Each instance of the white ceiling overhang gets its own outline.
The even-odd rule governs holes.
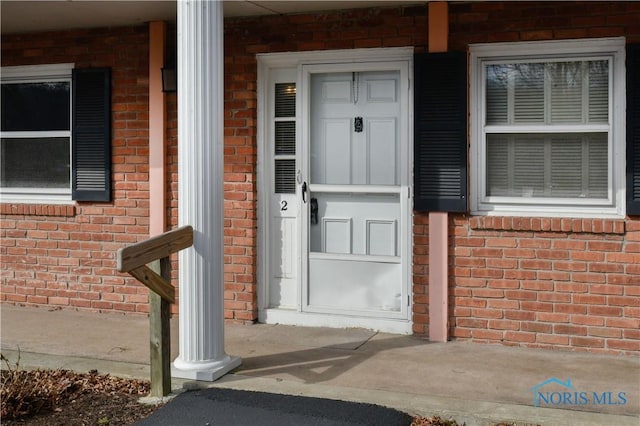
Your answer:
[[[0,0],[0,29],[3,34],[51,31],[67,29],[126,26],[161,20],[176,22],[176,0],[134,0],[128,1],[78,0],[50,1]],[[426,1],[398,0],[301,1],[292,0],[278,1],[255,1],[229,0],[224,2],[224,14],[225,18],[303,13],[330,10],[351,9],[355,8],[396,6],[408,4],[424,4]]]

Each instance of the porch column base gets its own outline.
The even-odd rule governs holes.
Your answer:
[[[241,365],[241,357],[225,355],[222,359],[216,361],[204,362],[190,362],[182,360],[179,358],[175,360],[171,368],[171,373],[172,377],[202,381],[215,381]]]

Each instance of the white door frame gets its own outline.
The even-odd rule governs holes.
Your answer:
[[[413,112],[413,94],[411,81],[413,77],[413,47],[400,48],[364,49],[264,54],[257,55],[258,69],[257,94],[258,101],[257,132],[257,152],[258,206],[257,282],[259,317],[260,322],[333,327],[361,327],[397,333],[408,334],[412,333],[412,276],[411,272],[413,235],[412,230],[412,184],[411,173],[413,162]],[[406,317],[401,319],[387,319],[339,316],[301,312],[302,290],[300,285],[297,298],[300,302],[297,310],[269,309],[269,227],[271,188],[271,153],[267,151],[269,117],[266,116],[268,110],[270,73],[271,69],[294,68],[298,70],[298,87],[305,91],[305,80],[310,77],[303,72],[303,65],[326,64],[322,69],[328,71],[344,69],[347,63],[350,68],[363,71],[367,69],[386,70],[393,69],[398,70],[405,69],[401,76],[407,78],[407,93],[402,95],[407,97],[402,109],[406,116],[406,127],[401,130],[407,151],[408,164],[405,170],[407,175],[402,180],[406,182],[408,194],[404,195],[407,206],[402,231],[402,250],[407,257],[403,278],[407,300]],[[308,126],[304,124],[308,107],[302,101],[297,104],[297,145],[307,136]],[[302,160],[302,148],[297,151],[298,161]],[[299,271],[300,277],[306,272],[304,265]],[[299,264],[302,259],[300,252],[298,256]],[[371,68],[367,63],[377,63]],[[301,222],[298,231],[303,232]],[[301,164],[297,163],[296,168],[301,169]]]

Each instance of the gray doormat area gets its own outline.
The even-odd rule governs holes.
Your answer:
[[[339,426],[360,425],[409,426],[413,418],[407,414],[393,409],[371,404],[357,403],[326,399],[216,388],[190,391],[181,394],[147,418],[135,423],[136,426],[189,426],[193,425],[206,426],[223,425],[227,426],[238,425],[334,425]]]

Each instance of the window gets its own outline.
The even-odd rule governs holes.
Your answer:
[[[52,198],[71,199],[71,64],[65,65],[6,69],[2,69],[1,104],[0,186],[3,195],[15,194],[46,195]]]
[[[472,212],[478,214],[502,214],[568,216],[621,216],[624,212],[624,39],[596,39],[595,40],[477,45],[471,47],[472,183]]]
[[[295,116],[296,112],[296,83],[290,82],[288,83],[276,83],[274,87],[275,89],[274,104],[274,146],[275,150],[274,155],[274,172],[275,176],[274,183],[274,189],[276,194],[296,194],[296,134],[295,130],[296,126]]]
[[[54,65],[2,67],[0,138],[0,191],[3,201],[53,203],[73,200],[88,201],[108,201],[110,196],[110,70],[105,68],[85,69],[74,69],[72,64],[58,64]]]

